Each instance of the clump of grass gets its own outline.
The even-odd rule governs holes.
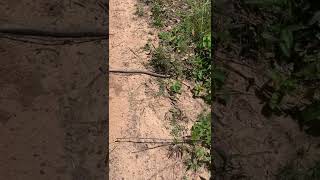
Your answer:
[[[169,120],[171,128],[170,134],[171,134],[176,141],[177,141],[182,138],[183,133],[186,129],[184,125],[183,124],[186,120],[186,118],[181,110],[182,109],[176,108],[178,107],[174,107],[169,110],[170,115]]]
[[[161,46],[165,47],[173,53],[180,55],[180,61],[182,72],[185,77],[190,77],[190,74],[192,80],[196,82],[196,85],[193,90],[195,96],[203,98],[207,103],[211,103],[211,73],[212,69],[211,42],[211,1],[207,0],[190,0],[186,2],[189,7],[188,10],[181,10],[180,15],[176,18],[180,18],[180,22],[174,27],[169,31],[159,33],[159,38],[161,41]],[[192,54],[189,58],[188,56],[186,61],[181,60],[186,53]]]
[[[180,81],[174,81],[170,87],[170,90],[171,94],[180,94],[181,93],[182,85]]]
[[[136,11],[135,14],[140,17],[144,16],[144,8],[142,4],[140,3],[138,3],[136,7]]]
[[[177,143],[183,141],[186,143],[178,143],[173,145],[170,149],[170,157],[172,154],[176,154],[180,157],[185,154],[185,163],[187,167],[187,170],[197,171],[201,168],[209,168],[211,164],[211,157],[210,153],[211,143],[211,117],[210,113],[203,113],[199,115],[198,119],[191,129],[191,135],[188,139],[182,138],[183,133],[186,129],[181,123],[182,115],[181,110],[174,108],[170,110],[171,116],[170,123],[172,127],[171,134],[174,138]]]
[[[160,47],[154,49],[154,50],[152,53],[152,57],[149,65],[153,68],[155,72],[163,74],[175,76],[179,76],[180,73],[181,75],[181,65],[178,61],[172,60],[169,53],[165,47],[160,46]]]
[[[184,32],[185,36],[191,37],[191,41],[195,46],[195,54],[193,62],[192,60],[193,72],[193,77],[196,82],[198,87],[200,87],[201,91],[194,90],[196,96],[203,97],[206,101],[206,102],[210,103],[212,98],[211,95],[211,74],[212,70],[211,41],[211,1],[205,0],[196,0],[188,2],[191,7],[190,14],[186,15],[182,25]],[[203,93],[203,95],[199,94]]]
[[[174,72],[174,67],[172,62],[170,58],[168,57],[167,53],[163,47],[158,47],[153,51],[152,56],[150,63],[150,65],[154,68],[155,72],[166,74],[172,74],[173,70]]]
[[[157,94],[157,96],[163,96],[165,94],[165,90],[166,84],[164,80],[159,78],[157,80],[159,86],[159,90]]]
[[[199,116],[198,120],[193,126],[191,130],[191,147],[189,152],[190,154],[190,158],[186,161],[188,170],[193,169],[191,170],[197,171],[199,168],[204,167],[209,168],[211,163],[211,157],[210,153],[211,143],[211,117],[210,113],[208,114],[204,114],[204,113]]]
[[[164,14],[163,5],[161,0],[155,0],[152,5],[151,11],[152,13],[153,21],[153,25],[157,27],[163,27],[164,23],[163,20],[164,22],[163,18],[164,20]]]
[[[158,27],[171,26],[158,34],[160,41],[158,47],[151,51],[152,55],[150,65],[156,72],[166,74],[173,75],[177,80],[186,79],[194,82],[196,85],[193,92],[196,97],[204,98],[209,105],[211,102],[211,73],[212,69],[211,42],[211,0],[186,0],[188,1],[177,0],[178,2],[173,4],[171,0],[165,1],[156,0],[150,3],[152,12],[153,22],[154,26]],[[202,167],[209,168],[211,161],[210,151],[211,141],[211,125],[210,114],[199,116],[198,121],[192,126],[190,138],[185,139],[181,137],[184,128],[179,122],[179,113],[173,111],[171,121],[171,134],[175,139],[187,142],[182,144],[178,143],[171,148],[180,155],[184,153],[189,157],[186,163],[188,168],[196,171]],[[169,91],[170,95],[180,94],[182,86],[180,81],[175,80],[170,86]],[[166,12],[167,8],[172,11]],[[149,45],[146,49],[150,49]],[[177,22],[174,24],[171,22]]]

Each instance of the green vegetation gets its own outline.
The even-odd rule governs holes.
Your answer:
[[[163,4],[161,0],[156,0],[154,1],[153,1],[151,10],[153,19],[153,25],[157,27],[163,27],[164,23],[163,20],[165,17],[164,15]]]
[[[211,119],[210,114],[205,115],[201,114],[199,117],[198,121],[194,124],[191,130],[191,142],[190,159],[187,161],[188,169],[193,169],[191,170],[197,171],[199,167],[204,167],[209,168],[211,163],[211,157],[210,153],[211,143]]]
[[[187,138],[182,138],[182,134],[186,131],[185,127],[180,123],[183,118],[181,111],[182,110],[172,109],[170,111],[172,115],[170,119],[171,129],[171,134],[174,138],[176,142],[184,142],[183,144],[177,143],[170,150],[180,156],[185,155],[185,163],[187,167],[187,170],[197,171],[201,168],[209,168],[211,163],[211,157],[210,153],[211,143],[211,118],[210,113],[203,113],[199,115],[198,120],[194,124],[191,129],[191,136]]]
[[[192,84],[191,91],[195,98],[202,98],[206,103],[211,104],[212,97],[211,92],[211,75],[212,67],[211,44],[211,0],[155,0],[153,1],[143,1],[151,8],[152,16],[152,24],[160,31],[158,35],[160,41],[158,48],[148,44],[143,48],[151,52],[152,56],[149,65],[154,71],[158,73],[171,75],[174,78],[167,83],[169,86],[168,91],[171,96],[182,93],[183,81],[188,81]],[[202,114],[192,127],[190,137],[186,139],[182,136],[186,129],[183,124],[182,112],[176,107],[170,110],[171,118],[170,116],[171,134],[177,142],[182,141],[186,143],[178,143],[173,146],[171,151],[181,155],[184,154],[188,159],[186,163],[188,170],[192,170],[197,171],[200,167],[209,168],[211,160],[210,152],[211,138],[211,124],[210,113]]]
[[[174,138],[174,139],[178,141],[178,140],[182,135],[182,133],[185,129],[181,122],[183,122],[185,118],[182,112],[179,108],[175,107],[173,107],[169,112],[171,115],[170,119],[169,119],[171,127],[171,134]]]
[[[138,3],[136,7],[136,13],[135,14],[139,16],[139,17],[144,16],[144,9],[143,4],[139,3]]]
[[[170,86],[170,90],[172,94],[180,94],[181,93],[181,89],[182,87],[181,82],[177,81],[176,81]]]
[[[169,24],[171,20],[177,19],[181,22],[172,25],[172,29],[160,32],[159,34],[160,46],[152,50],[153,57],[151,60],[150,66],[157,72],[173,75],[177,78],[182,78],[194,81],[195,85],[193,89],[193,92],[196,97],[200,97],[204,99],[209,103],[211,102],[211,73],[212,69],[211,44],[211,1],[207,0],[174,1],[154,1],[151,6],[152,8],[152,14],[154,22],[161,22]],[[177,2],[184,3],[189,8],[185,9],[179,9],[181,8]],[[164,11],[164,9],[169,9],[169,7],[174,10],[175,14]]]
[[[228,49],[228,54],[236,54],[233,47],[241,47],[239,55],[244,58],[253,60],[260,64],[265,64],[266,68],[265,72],[260,72],[267,75],[269,78],[262,87],[256,88],[256,94],[265,104],[262,113],[267,116],[274,114],[279,115],[288,114],[297,119],[301,126],[309,126],[307,133],[314,135],[320,135],[319,123],[320,115],[319,103],[320,99],[320,91],[319,87],[320,83],[320,29],[319,2],[310,0],[246,0],[240,2],[239,5],[243,10],[236,23],[241,23],[241,25],[231,25],[231,19],[226,20],[225,27],[230,26],[225,32],[221,32],[217,34],[216,38],[221,42],[224,49]],[[214,76],[217,83],[216,88],[222,87],[224,79],[226,78],[225,74],[215,72]],[[303,112],[308,106],[308,113]],[[306,119],[313,119],[306,124]]]

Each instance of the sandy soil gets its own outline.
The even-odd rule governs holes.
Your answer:
[[[107,100],[105,91],[106,80],[101,76],[91,86],[85,87],[99,72],[98,68],[106,64],[105,59],[107,44],[102,42],[93,42],[73,45],[55,46],[47,46],[17,42],[0,38],[0,143],[0,179],[13,180],[44,179],[50,180],[83,179],[105,179],[104,158],[106,142],[105,131],[106,122],[101,124],[107,117],[105,109]],[[107,15],[101,5],[102,1],[68,1],[44,0],[28,1],[7,0],[0,2],[0,27],[7,25],[18,25],[40,29],[65,29],[71,31],[82,28],[103,29],[103,22]]]
[[[158,145],[152,144],[143,144],[123,142],[119,143],[115,142],[118,138],[171,138],[168,127],[168,122],[165,121],[165,115],[172,106],[169,99],[162,96],[156,95],[159,90],[156,78],[144,75],[136,75],[128,76],[116,74],[110,74],[109,85],[110,94],[109,98],[110,106],[109,113],[110,123],[109,140],[110,146],[109,150],[110,160],[110,179],[169,179],[181,179],[184,174],[184,168],[181,159],[168,159],[168,147],[148,149]],[[156,31],[148,25],[148,19],[144,17],[136,17],[134,14],[136,10],[136,0],[110,0],[110,32],[113,36],[110,36],[110,68],[135,69],[145,69],[142,63],[146,63],[150,57],[141,49],[147,42],[150,37],[155,46],[157,45],[156,33],[149,33]],[[193,118],[196,116],[199,110],[203,109],[203,103],[192,99],[191,94],[186,93],[180,100],[178,104]]]

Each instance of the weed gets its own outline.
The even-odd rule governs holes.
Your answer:
[[[195,45],[195,49],[194,51],[195,55],[192,62],[194,79],[197,83],[198,88],[194,91],[196,96],[200,94],[200,90],[205,94],[201,96],[209,103],[211,102],[211,73],[212,69],[211,65],[212,61],[211,54],[211,1],[201,0],[195,0],[193,1],[189,1],[190,11],[183,15],[183,20],[178,30],[178,34],[180,33],[184,42]]]
[[[166,87],[165,81],[159,78],[157,82],[158,82],[159,88],[159,92],[158,90],[157,96],[161,96],[164,95],[165,91],[165,85]]]
[[[181,75],[182,73],[182,69],[181,64],[179,61],[173,60],[171,59],[169,51],[164,47],[161,46],[157,48],[152,52],[152,57],[150,62],[150,66],[153,67],[154,71],[160,73],[175,76],[177,77]]]
[[[153,25],[157,27],[163,27],[164,23],[163,21],[164,17],[164,11],[162,7],[163,5],[162,6],[162,1],[160,0],[155,0],[152,4],[151,10],[153,19]]]
[[[208,114],[204,113],[200,114],[196,123],[192,126],[190,139],[186,141],[186,144],[176,144],[172,146],[170,151],[172,156],[173,152],[181,157],[184,154],[188,155],[185,163],[187,167],[187,170],[191,170],[196,171],[203,167],[208,168],[210,167],[211,161],[210,149],[211,147],[211,118],[210,113]],[[171,122],[172,129],[171,134],[176,141],[181,141],[182,132],[185,131],[185,127],[178,123],[182,119],[182,115],[180,109],[171,109],[170,111],[172,115]]]
[[[199,117],[198,121],[194,124],[191,130],[191,139],[194,143],[195,145],[200,143],[201,145],[202,146],[208,149],[210,149],[211,145],[211,115],[210,113],[206,115],[203,112]]]
[[[138,3],[136,7],[136,11],[135,14],[139,16],[140,17],[144,16],[144,8],[142,4]]]
[[[152,56],[150,63],[150,65],[154,68],[155,72],[166,74],[172,74],[174,70],[174,67],[172,62],[166,51],[163,47],[158,47],[153,51]]]
[[[182,136],[182,134],[186,129],[184,125],[181,123],[184,122],[186,119],[186,117],[185,117],[180,109],[176,107],[170,109],[169,114],[170,112],[171,116],[169,120],[170,121],[171,131],[170,133],[177,142]]]
[[[201,114],[199,117],[198,121],[194,124],[191,130],[191,140],[192,144],[190,152],[190,158],[187,162],[187,168],[196,171],[201,167],[205,166],[205,167],[209,168],[211,163],[211,157],[210,153],[211,143],[211,118],[210,114],[205,115]]]
[[[178,55],[178,61],[174,61],[176,65],[174,67],[179,72],[178,75],[182,75],[191,79],[197,83],[193,90],[195,97],[202,97],[207,103],[211,103],[212,96],[211,93],[211,73],[212,69],[211,62],[212,64],[211,47],[211,1],[205,0],[190,0],[186,2],[189,8],[186,10],[181,10],[179,15],[174,18],[179,18],[180,22],[169,31],[160,32],[159,35],[160,43],[160,47],[167,50],[169,53]],[[191,54],[191,56],[187,57],[188,61],[181,61],[185,57],[185,53]],[[155,8],[155,12],[159,12],[158,4],[156,3],[152,6]]]
[[[192,91],[195,97],[199,97],[204,99],[209,105],[211,102],[211,75],[212,70],[211,41],[211,0],[198,0],[176,1],[165,1],[155,0],[150,3],[153,21],[153,25],[159,28],[166,26],[166,30],[162,30],[158,35],[160,41],[158,47],[151,50],[152,56],[150,65],[156,72],[166,74],[173,75],[177,80],[186,79],[194,82],[195,86]],[[211,126],[210,115],[202,114],[193,126],[191,130],[191,135],[186,144],[175,144],[172,148],[179,154],[185,152],[190,159],[186,162],[188,169],[197,170],[201,167],[210,167],[211,157],[209,152],[211,141]],[[172,108],[170,120],[171,128],[171,135],[178,140],[185,139],[180,137],[186,128],[179,121],[183,119],[182,112],[176,108]],[[169,92],[172,95],[181,93],[182,86],[180,81],[176,80],[170,85]],[[222,83],[219,80],[223,81],[221,76],[217,76],[217,84]]]
[[[145,51],[150,51],[151,49],[151,47],[149,43],[146,43],[144,47],[142,49]]]
[[[174,82],[170,87],[171,94],[181,94],[181,91],[182,85],[180,81],[174,81]]]
[[[177,137],[181,136],[181,133],[184,129],[184,127],[176,122],[177,121],[173,121],[171,125],[172,127],[171,131],[171,135],[176,139],[177,139]]]

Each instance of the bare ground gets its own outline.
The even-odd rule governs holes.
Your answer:
[[[80,179],[102,179],[106,176],[104,166],[106,143],[105,131],[107,115],[105,109],[107,100],[105,90],[106,80],[101,76],[89,86],[87,86],[96,76],[99,72],[98,68],[106,65],[105,59],[107,44],[102,42],[92,42],[81,44],[54,46],[47,46],[8,40],[1,37],[0,42],[0,143],[0,179],[12,180],[45,179],[51,180]],[[7,0],[0,2],[0,27],[16,25],[15,26],[35,28],[42,30],[57,30],[76,31],[82,28],[102,30],[104,28],[103,23],[107,13],[101,1],[69,1],[45,0],[27,1]]]
[[[114,142],[119,138],[157,138],[172,139],[170,134],[169,123],[165,118],[166,114],[172,107],[170,99],[164,96],[158,96],[159,87],[156,78],[144,75],[138,75],[128,76],[116,74],[110,74],[109,86],[110,94],[109,98],[110,106],[110,123],[109,139],[110,171],[109,178],[112,179],[182,179],[185,174],[185,168],[182,159],[174,158],[168,158],[168,146],[151,149],[159,144],[142,144],[126,142]],[[137,0],[110,0],[110,34],[110,68],[119,69],[145,69],[144,64],[150,59],[150,55],[146,54],[142,49],[149,39],[157,46],[156,30],[152,28],[148,25],[148,18],[137,17],[135,16]],[[183,109],[188,118],[195,120],[197,115],[205,106],[201,100],[194,100],[185,86],[183,95],[179,99],[178,104],[179,108]]]

